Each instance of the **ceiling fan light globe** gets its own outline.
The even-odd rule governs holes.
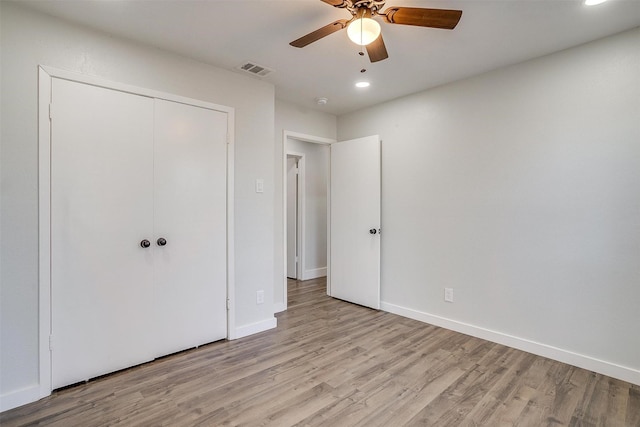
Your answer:
[[[373,19],[364,17],[366,18],[359,18],[355,20],[348,26],[347,31],[348,36],[351,41],[359,45],[364,46],[369,44],[376,40],[380,34],[381,30],[380,24]]]

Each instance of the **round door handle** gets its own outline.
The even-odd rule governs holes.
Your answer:
[[[145,239],[140,242],[140,246],[143,248],[147,248],[150,247],[151,244],[149,240]]]
[[[377,230],[374,228],[373,228],[369,230],[370,234],[374,235],[377,234]]]
[[[167,243],[166,239],[162,238],[159,238],[157,241],[157,245],[160,246],[165,246]]]

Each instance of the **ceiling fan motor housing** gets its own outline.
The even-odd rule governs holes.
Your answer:
[[[345,8],[351,12],[353,16],[357,15],[359,9],[368,9],[372,15],[376,15],[378,11],[380,11],[384,5],[386,1],[370,0],[344,0],[344,6],[338,6]]]

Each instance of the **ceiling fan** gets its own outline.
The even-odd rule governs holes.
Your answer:
[[[365,46],[371,62],[377,62],[389,58],[380,30],[380,26],[374,17],[381,16],[386,23],[409,25],[445,29],[451,29],[455,28],[463,12],[459,10],[418,8],[389,6],[383,13],[381,10],[386,1],[368,0],[320,0],[335,7],[347,9],[352,15],[352,19],[340,19],[306,35],[290,43],[290,45],[299,48],[306,46],[324,37],[346,28],[350,39],[357,44]]]

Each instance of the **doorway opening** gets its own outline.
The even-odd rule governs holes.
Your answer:
[[[303,281],[328,276],[329,242],[329,224],[328,220],[329,210],[329,145],[336,140],[286,131],[283,137],[283,204],[284,276],[282,286],[282,300],[276,302],[276,311],[283,311],[287,309],[287,283],[289,278]],[[294,172],[297,163],[297,174]]]

